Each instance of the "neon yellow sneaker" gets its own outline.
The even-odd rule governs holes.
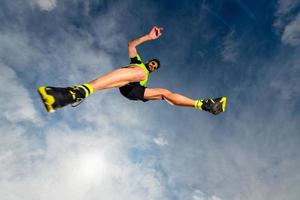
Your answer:
[[[209,99],[201,100],[202,104],[201,109],[211,113],[215,115],[222,113],[220,112],[225,112],[226,106],[226,102],[227,98],[225,97],[222,97],[214,99]]]
[[[61,108],[70,104],[73,106],[77,106],[86,96],[84,89],[81,88],[76,86],[74,87],[61,88],[57,87],[42,86],[38,88],[38,91],[45,107],[48,112],[53,112],[59,108]]]

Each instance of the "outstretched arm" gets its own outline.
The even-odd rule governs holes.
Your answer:
[[[137,52],[136,47],[142,43],[147,41],[152,40],[159,38],[162,34],[161,31],[164,29],[154,26],[149,33],[145,35],[131,41],[128,44],[129,57],[132,58],[137,56]]]

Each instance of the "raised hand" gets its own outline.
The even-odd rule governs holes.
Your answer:
[[[159,38],[162,34],[162,32],[160,32],[164,29],[162,28],[161,28],[154,26],[151,30],[149,34],[148,35],[150,38],[151,39],[153,40]]]

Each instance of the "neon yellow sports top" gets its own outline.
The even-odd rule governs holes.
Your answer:
[[[145,65],[142,61],[141,57],[140,57],[138,53],[137,56],[133,58],[129,58],[131,59],[130,66],[136,66],[141,68],[145,71],[146,75],[146,78],[138,83],[141,84],[139,85],[146,87],[148,80],[149,76],[149,72]]]

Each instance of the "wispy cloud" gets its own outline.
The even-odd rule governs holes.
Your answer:
[[[221,16],[216,12],[207,6],[205,4],[205,0],[202,5],[203,10],[204,9],[218,20],[230,30],[232,29],[230,25],[224,20],[222,16]]]
[[[153,139],[154,143],[158,145],[159,146],[163,146],[168,145],[168,141],[162,137],[157,137]]]
[[[42,12],[27,5],[22,7],[23,0],[4,0],[0,10],[1,19],[0,42],[0,77],[1,87],[0,138],[0,198],[5,200],[60,199],[88,200],[95,199],[175,199],[212,200],[231,199],[235,200],[288,199],[297,200],[299,196],[300,170],[299,143],[299,91],[299,51],[281,48],[281,56],[273,55],[266,59],[259,53],[241,56],[242,40],[238,40],[237,32],[230,29],[231,21],[224,20],[224,12],[215,12],[220,4],[209,4],[211,10],[202,9],[201,15],[190,7],[189,3],[180,2],[187,7],[180,7],[182,24],[190,29],[183,29],[176,19],[170,18],[173,7],[167,12],[161,6],[170,2],[151,3],[134,1],[120,1],[108,3],[97,1],[48,1],[46,6],[50,12]],[[52,114],[46,113],[36,92],[36,87],[41,84],[60,86],[82,83],[127,63],[127,41],[147,30],[155,22],[169,25],[160,41],[144,45],[139,49],[142,55],[157,53],[157,43],[160,55],[170,65],[154,76],[160,77],[165,85],[173,85],[175,89],[192,88],[189,94],[196,96],[206,91],[215,95],[219,89],[228,95],[228,111],[222,115],[216,116],[190,109],[174,108],[161,102],[133,102],[120,97],[117,89],[94,93],[82,104],[74,109],[68,107]],[[224,61],[237,63],[241,57],[252,57],[251,72],[243,65],[232,72],[223,69]],[[212,73],[222,73],[232,81],[230,85],[220,81],[212,80],[207,70],[216,65]],[[210,52],[222,43],[221,60]],[[164,43],[173,33],[178,39]],[[204,53],[201,58],[193,53],[200,49]],[[208,32],[212,33],[210,37],[199,37]],[[247,25],[240,23],[242,29],[247,29]],[[242,76],[243,80],[236,80],[236,76]],[[206,58],[213,57],[213,62]],[[181,81],[186,74],[186,81]],[[170,74],[163,73],[169,69]]]
[[[298,46],[300,42],[299,43],[300,37],[300,24],[299,19],[300,21],[300,16],[296,9],[300,7],[300,1],[298,0],[295,1],[291,0],[278,0],[277,6],[277,10],[275,13],[276,18],[274,23],[274,27],[279,30],[279,32],[281,35],[281,41],[285,44],[287,44],[293,46]]]
[[[288,44],[292,46],[299,46],[300,44],[300,14],[298,14],[298,15],[295,19],[285,26],[283,34],[281,39],[284,44]]]
[[[277,10],[275,14],[279,17],[281,17],[287,14],[296,7],[299,6],[300,1],[298,0],[278,0],[277,3]]]
[[[240,0],[235,0],[235,1],[243,10],[252,20],[255,20],[256,18],[254,12],[253,14],[253,10],[252,12],[249,7],[244,3]]]
[[[293,102],[294,102],[300,94],[299,86],[300,78],[300,60],[298,56],[299,51],[295,49],[296,53],[294,54],[289,55],[288,60],[283,60],[280,56],[279,58],[281,67],[275,72],[272,73],[272,78],[269,83],[270,87],[276,91],[278,99],[279,98]]]
[[[292,10],[298,6],[299,6],[300,1],[298,0],[278,0],[277,3],[277,9],[275,13],[276,19],[274,25],[275,27],[280,28],[285,25],[285,24],[288,19],[289,14]]]
[[[210,197],[211,196],[206,195],[202,192],[199,190],[195,190],[193,196],[192,194],[192,199],[195,200],[223,200],[219,198],[220,197],[214,196],[214,195]]]
[[[240,51],[239,46],[239,44],[236,38],[235,32],[234,31],[230,31],[226,36],[224,39],[221,51],[221,55],[222,55],[224,61],[233,62],[233,63],[236,62],[239,56]]]
[[[0,116],[11,122],[30,121],[34,123],[40,123],[41,119],[38,113],[37,113],[33,104],[33,101],[29,92],[20,82],[14,70],[2,63],[0,63],[0,94],[1,92],[0,105],[1,114]]]
[[[0,73],[1,91],[1,111],[0,170],[6,173],[0,173],[0,199],[14,200],[23,199],[93,199],[97,198],[110,199],[165,199],[167,195],[165,183],[159,170],[155,170],[156,160],[152,162],[133,163],[128,155],[131,149],[153,144],[152,136],[147,132],[150,125],[142,125],[139,119],[148,120],[144,113],[150,112],[142,104],[132,103],[125,99],[116,97],[117,90],[95,94],[89,98],[87,103],[82,105],[73,111],[68,108],[52,115],[42,115],[45,111],[36,92],[37,84],[50,83],[56,85],[61,84],[68,85],[72,83],[77,84],[96,77],[113,69],[117,63],[123,63],[128,61],[126,56],[120,59],[115,57],[114,53],[120,53],[120,46],[124,46],[127,54],[127,41],[125,37],[126,32],[121,32],[122,26],[118,21],[124,17],[119,10],[127,9],[128,4],[113,5],[102,15],[95,19],[95,24],[87,31],[76,30],[72,24],[66,22],[65,14],[55,1],[33,1],[43,10],[52,11],[55,7],[59,12],[54,16],[60,19],[55,33],[45,31],[41,36],[34,30],[26,29],[26,19],[18,21],[16,26],[19,31],[16,33],[14,28],[3,27],[0,32],[1,36],[0,43],[2,47],[0,51],[1,65]],[[24,10],[27,16],[38,11]],[[37,125],[43,120],[42,128]],[[78,2],[67,2],[71,4]]]
[[[159,179],[159,174],[152,170],[152,166],[147,163],[137,165],[128,161],[126,146],[124,150],[123,142],[118,139],[108,135],[106,136],[90,131],[88,135],[85,134],[86,130],[79,131],[75,132],[64,125],[59,125],[54,129],[47,131],[46,146],[39,150],[35,148],[36,154],[32,154],[32,146],[38,145],[26,137],[26,131],[19,131],[15,129],[7,130],[1,129],[3,132],[1,143],[5,144],[4,149],[0,151],[0,157],[1,161],[0,168],[6,172],[0,175],[0,195],[1,199],[19,199],[20,195],[24,199],[79,199],[92,199],[98,197],[106,199],[162,199],[165,191],[164,187]],[[22,144],[17,147],[13,146],[18,144]]]
[[[41,10],[51,11],[52,10],[56,7],[56,0],[30,0],[33,4],[37,5]]]

